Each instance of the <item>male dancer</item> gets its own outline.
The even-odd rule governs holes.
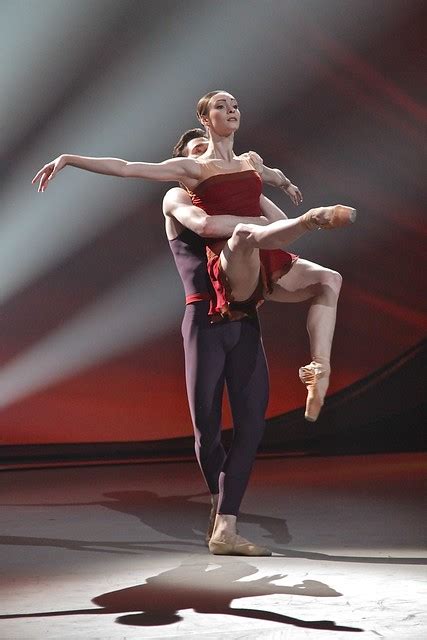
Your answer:
[[[236,534],[236,520],[258,446],[264,431],[266,410],[268,399],[268,374],[257,315],[232,322],[226,319],[211,325],[208,315],[210,292],[210,282],[207,276],[205,244],[203,237],[216,238],[230,237],[238,223],[253,223],[266,224],[286,216],[270,201],[262,195],[261,210],[265,217],[256,219],[232,216],[209,216],[200,208],[193,206],[189,194],[180,187],[168,190],[163,202],[167,237],[184,286],[187,302],[182,328],[184,343],[187,392],[194,429],[196,456],[211,494],[212,505],[209,526],[206,538],[212,552],[218,554],[271,555],[268,550],[253,544]],[[184,133],[174,150],[174,156],[198,157],[206,148],[208,143],[202,130],[195,129]],[[221,419],[222,397],[226,382],[233,419],[233,442],[227,456],[221,443]],[[288,186],[288,194],[296,204],[302,198],[297,187],[274,169],[270,181]],[[211,539],[215,518],[215,534]]]

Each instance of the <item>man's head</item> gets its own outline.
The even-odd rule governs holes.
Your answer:
[[[197,157],[201,155],[206,151],[208,144],[208,140],[204,130],[196,128],[187,131],[181,135],[173,150],[173,157]]]

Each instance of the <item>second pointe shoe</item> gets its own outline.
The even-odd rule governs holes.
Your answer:
[[[310,364],[300,368],[299,373],[300,379],[307,388],[307,394],[305,414],[305,419],[311,422],[316,421],[323,405],[329,381],[330,369],[329,363],[326,361],[322,363],[314,360]]]
[[[303,223],[310,229],[333,229],[350,225],[355,222],[357,216],[357,212],[354,208],[342,205],[334,205],[334,206],[314,208],[302,215]]]
[[[237,534],[235,527],[236,517],[234,516],[218,514],[216,518],[213,534],[209,542],[209,549],[212,554],[217,555],[230,555],[253,556],[272,556],[271,551],[266,548],[262,547],[251,542]]]

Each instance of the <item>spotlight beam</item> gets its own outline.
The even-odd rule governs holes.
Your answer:
[[[177,277],[171,256],[161,258],[139,271],[74,317],[66,324],[8,363],[0,372],[0,407],[4,408],[29,394],[34,393],[89,367],[113,357],[135,344],[142,344],[176,326],[182,313],[184,297],[182,289],[177,283]],[[153,291],[163,292],[158,296],[153,296]]]

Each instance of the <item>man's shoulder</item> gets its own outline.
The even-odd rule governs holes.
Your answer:
[[[171,197],[179,197],[182,193],[182,192],[186,193],[185,189],[179,186],[174,186],[166,191],[164,198]]]
[[[188,193],[183,187],[176,186],[169,189],[165,194],[163,200],[163,210],[165,214],[169,214],[174,207],[179,206],[191,205],[191,199]]]

